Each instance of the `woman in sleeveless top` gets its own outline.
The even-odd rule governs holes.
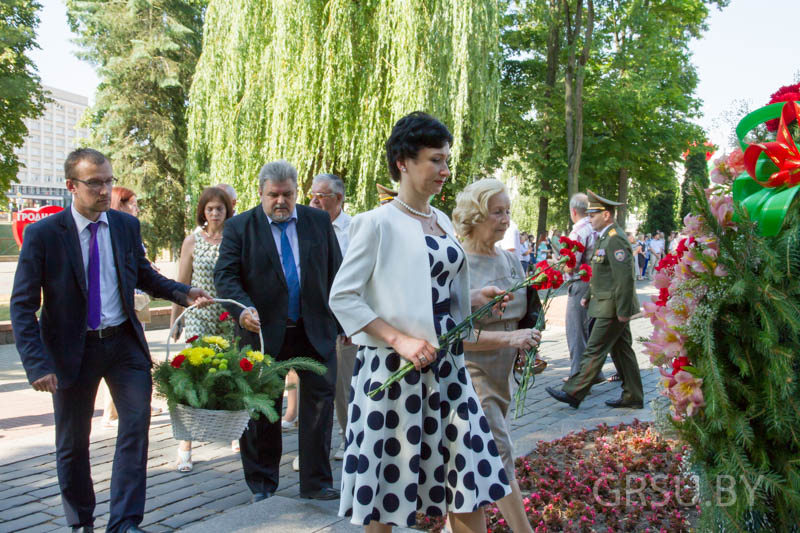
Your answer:
[[[211,187],[203,191],[199,200],[196,214],[198,228],[186,237],[182,245],[176,280],[203,289],[213,297],[217,297],[214,282],[214,270],[219,252],[224,223],[233,213],[232,203],[227,193],[221,188]],[[185,327],[176,329],[173,338],[177,341],[183,329],[187,339],[195,336],[218,335],[222,333],[219,317],[225,310],[217,303],[203,308],[195,309],[184,315]],[[181,441],[178,448],[177,469],[181,472],[188,472],[192,470],[191,441]],[[170,323],[172,325],[181,311],[177,304],[173,304]]]

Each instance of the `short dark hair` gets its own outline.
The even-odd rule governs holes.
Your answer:
[[[68,154],[64,164],[65,179],[70,180],[76,179],[75,168],[79,162],[87,159],[97,166],[101,165],[109,160],[100,152],[90,148],[78,148]]]
[[[208,187],[202,192],[198,202],[196,217],[197,225],[203,227],[207,222],[204,211],[207,204],[208,203],[213,200],[219,200],[225,205],[226,211],[226,220],[232,217],[233,213],[233,208],[231,199],[228,193],[224,190],[218,187]]]
[[[415,159],[422,148],[442,148],[446,143],[452,146],[453,140],[452,135],[444,124],[432,116],[419,111],[415,111],[403,117],[395,123],[390,136],[385,145],[387,161],[391,178],[396,182],[400,182],[400,172],[396,164],[398,160]]]

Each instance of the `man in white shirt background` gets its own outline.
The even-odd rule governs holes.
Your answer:
[[[523,259],[520,238],[520,233],[518,227],[514,221],[510,220],[509,226],[506,231],[502,240],[500,243],[500,247],[515,254],[520,263]]]
[[[326,211],[330,216],[343,258],[346,253],[349,241],[348,231],[351,218],[343,209],[345,194],[345,188],[342,179],[333,174],[320,174],[314,177],[309,195],[310,201],[310,206]],[[342,432],[346,431],[349,390],[357,348],[347,337],[340,335],[337,340],[336,346],[337,364],[337,379],[335,399],[335,412]],[[336,460],[342,460],[344,452],[344,441],[333,455]]]

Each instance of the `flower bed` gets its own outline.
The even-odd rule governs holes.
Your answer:
[[[674,440],[662,436],[648,423],[634,422],[629,425],[608,426],[604,424],[592,430],[584,430],[551,442],[540,441],[534,453],[516,460],[516,473],[530,522],[536,532],[583,532],[598,531],[677,532],[690,531],[699,514],[694,483],[690,474],[683,471],[681,466],[687,447]],[[505,533],[511,531],[496,506],[488,506],[486,510],[488,532]],[[442,531],[444,520],[418,514],[417,527],[432,532]]]

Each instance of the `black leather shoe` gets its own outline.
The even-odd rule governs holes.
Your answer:
[[[148,533],[137,526],[130,526],[126,531],[125,533]]]
[[[94,533],[94,531],[93,526],[76,526],[72,528],[72,532],[75,533]]]
[[[337,490],[332,488],[326,487],[313,492],[309,492],[305,493],[301,492],[300,497],[305,499],[328,500],[340,499],[340,492]]]
[[[269,498],[273,495],[271,492],[257,492],[252,495],[251,499],[251,503],[255,503]]]
[[[576,409],[580,406],[581,401],[575,398],[562,390],[556,389],[552,387],[545,387],[549,395],[558,401],[569,404],[572,407]]]
[[[615,400],[609,400],[605,402],[606,405],[613,408],[624,408],[643,409],[643,401],[625,400],[621,399]]]

